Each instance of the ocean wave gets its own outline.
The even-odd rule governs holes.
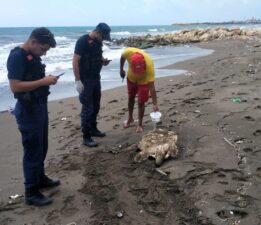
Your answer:
[[[117,49],[113,50],[107,49],[108,50],[104,50],[103,54],[104,58],[107,58],[112,60],[113,59],[120,59],[121,54],[123,50],[124,49]]]
[[[72,69],[72,65],[71,61],[65,61],[67,62],[62,62],[48,63],[46,66],[46,73],[49,73],[59,71],[69,70]]]
[[[70,39],[64,36],[55,36],[55,40],[58,42],[62,41],[66,41],[70,40]]]
[[[13,43],[6,44],[2,46],[0,46],[0,50],[6,50],[11,49],[22,44],[21,42],[11,42]]]
[[[132,33],[128,31],[121,31],[119,32],[111,32],[111,34],[117,36],[117,35],[120,36],[126,36],[124,35],[128,36],[126,35],[132,35]]]
[[[148,29],[148,31],[153,32],[157,32],[159,30],[156,28],[152,29]]]

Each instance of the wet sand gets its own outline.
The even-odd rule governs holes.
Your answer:
[[[23,194],[22,161],[22,152],[19,133],[13,116],[8,113],[0,113],[1,160],[0,165],[1,176],[0,185],[0,224],[107,224],[126,224],[141,225],[145,224],[188,225],[223,225],[227,224],[240,225],[261,224],[261,196],[260,192],[261,182],[261,100],[261,41],[229,41],[216,41],[198,44],[197,46],[215,50],[214,54],[169,66],[169,68],[184,69],[188,71],[185,75],[156,79],[156,86],[160,111],[163,115],[161,126],[174,131],[178,134],[178,142],[179,154],[176,158],[165,161],[159,169],[168,175],[161,174],[157,171],[153,160],[149,159],[141,163],[135,163],[133,159],[137,152],[129,147],[141,140],[141,134],[135,134],[135,125],[125,130],[122,126],[127,117],[127,95],[125,86],[103,92],[99,123],[99,128],[107,133],[106,138],[96,138],[100,147],[93,149],[83,146],[79,123],[80,105],[77,98],[70,98],[49,103],[50,118],[49,153],[46,161],[47,175],[61,179],[62,186],[43,192],[49,196],[53,196],[54,202],[51,206],[40,208],[25,205],[23,197],[10,202],[9,196],[15,194]],[[145,133],[153,129],[149,114],[152,108],[151,101],[147,105],[144,119]],[[135,106],[135,117],[138,110]]]

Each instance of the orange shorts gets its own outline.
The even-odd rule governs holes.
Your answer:
[[[131,97],[136,97],[137,94],[138,98],[138,102],[140,103],[144,103],[148,101],[149,95],[149,88],[148,84],[142,85],[131,82],[128,78],[127,81],[128,95]]]

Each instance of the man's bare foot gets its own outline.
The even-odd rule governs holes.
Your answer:
[[[136,129],[136,133],[140,133],[143,132],[143,127],[140,125],[138,125]]]
[[[124,123],[123,127],[126,128],[130,127],[131,123],[135,122],[134,121],[133,118],[131,119],[127,119],[129,120],[124,121]]]

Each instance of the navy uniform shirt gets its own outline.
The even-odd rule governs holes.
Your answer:
[[[90,79],[91,80],[99,80],[100,78],[100,73],[102,66],[102,42],[96,41],[98,40],[93,39],[87,34],[82,36],[77,40],[75,47],[74,53],[81,56],[80,63],[79,62],[80,76],[82,81]]]
[[[28,54],[25,50],[19,47],[17,47],[10,51],[10,53],[7,61],[8,79],[21,80],[23,80],[26,69],[27,62],[27,58],[26,58]]]

